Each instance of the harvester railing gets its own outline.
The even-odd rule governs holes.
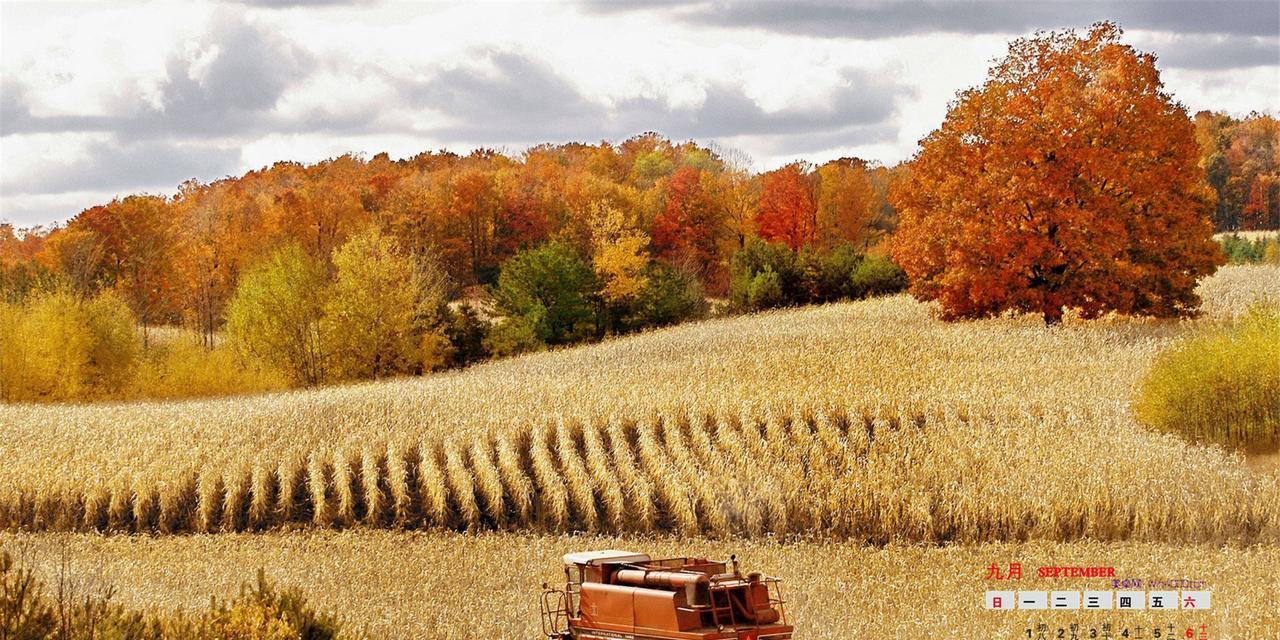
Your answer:
[[[760,627],[759,622],[754,620],[740,620],[735,611],[734,593],[743,588],[744,584],[740,577],[736,576],[726,579],[713,575],[709,584],[710,609],[713,622],[718,628]],[[779,616],[778,623],[787,625],[787,618],[781,584],[781,580],[775,577],[765,576],[760,579],[765,585],[769,607],[776,610]],[[745,609],[747,603],[744,599],[736,603]],[[724,603],[720,606],[719,601]],[[718,599],[718,595],[723,597]]]
[[[782,590],[781,580],[775,577],[765,576],[763,579],[766,585],[766,592],[769,597],[769,603],[770,607],[776,609],[779,614],[779,622],[782,624],[788,624],[787,615],[785,609],[785,601]]]
[[[570,615],[569,604],[569,594],[565,591],[550,588],[545,585],[540,601],[542,633],[549,640],[561,640],[566,637]]]

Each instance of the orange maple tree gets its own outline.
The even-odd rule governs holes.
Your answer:
[[[1099,23],[1082,37],[1069,30],[1013,41],[1008,56],[991,69],[983,86],[960,92],[941,127],[925,138],[905,177],[893,186],[890,201],[899,209],[900,225],[892,246],[894,258],[910,276],[913,296],[938,300],[946,318],[984,317],[1011,310],[1042,314],[1047,323],[1058,322],[1067,308],[1088,319],[1109,311],[1165,317],[1190,314],[1199,306],[1195,283],[1224,261],[1213,239],[1210,218],[1215,199],[1199,166],[1194,128],[1183,108],[1163,91],[1153,55],[1139,53],[1120,42],[1121,30],[1112,23]]]
[[[781,241],[794,251],[813,242],[817,233],[816,205],[809,177],[809,166],[801,163],[793,163],[761,175],[761,192],[759,206],[755,221],[756,230],[760,237],[770,241]]]
[[[874,188],[867,170],[867,162],[856,158],[843,158],[823,164],[817,171],[820,186],[816,209],[817,233],[822,243],[831,246],[848,243],[865,249],[870,240],[872,221],[874,217]]]

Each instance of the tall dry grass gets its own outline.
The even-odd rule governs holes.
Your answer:
[[[789,534],[844,537],[877,542],[1019,539],[1274,540],[1280,533],[1280,491],[1275,477],[1252,472],[1233,454],[1146,431],[1128,413],[1132,390],[1160,348],[1204,323],[1221,321],[1255,298],[1280,295],[1280,267],[1227,268],[1204,284],[1205,318],[1178,322],[1109,318],[1048,328],[1032,317],[948,324],[932,318],[929,307],[901,297],[777,312],[683,326],[590,347],[540,354],[432,377],[224,400],[81,406],[0,406],[0,526],[11,529],[82,529],[111,531],[208,532],[303,527],[422,527],[624,532],[663,531],[714,536]]]
[[[836,403],[823,408],[709,413],[692,410],[652,416],[635,423],[633,437],[615,423],[560,420],[514,432],[523,449],[484,433],[469,441],[455,436],[414,449],[399,443],[312,455],[305,473],[295,464],[280,482],[274,462],[248,465],[231,472],[195,473],[165,485],[121,480],[106,493],[19,494],[1,509],[9,528],[127,532],[226,532],[297,526],[535,530],[553,532],[639,532],[657,529],[687,536],[724,537],[797,534],[883,543],[898,541],[1075,540],[1280,541],[1280,477],[1252,472],[1233,454],[1144,431],[1128,418],[1082,408],[1014,413],[948,405],[848,406]],[[1112,455],[1139,448],[1142,456]]]

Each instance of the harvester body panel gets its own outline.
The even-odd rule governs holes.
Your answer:
[[[651,559],[648,555],[622,551],[599,551],[565,555],[566,589],[545,591],[543,601],[544,632],[549,640],[791,640],[794,628],[787,622],[779,580],[754,573],[744,576],[738,571],[736,559],[731,564],[699,558]]]

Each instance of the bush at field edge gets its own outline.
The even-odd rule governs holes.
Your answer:
[[[1140,421],[1153,428],[1183,435],[1195,441],[1215,443],[1252,451],[1274,450],[1280,446],[1280,308],[1257,306],[1237,325],[1209,330],[1170,347],[1158,356],[1140,389],[1134,410]]]

